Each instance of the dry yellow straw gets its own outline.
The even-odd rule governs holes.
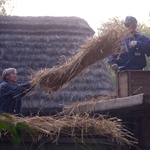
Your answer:
[[[107,57],[115,52],[123,41],[129,34],[126,30],[125,28],[120,21],[116,19],[112,19],[107,23],[103,25],[98,36],[94,36],[90,38],[87,39],[84,45],[80,47],[80,51],[72,58],[71,58],[66,62],[62,65],[51,68],[47,68],[40,71],[36,73],[35,74],[31,81],[34,86],[38,86],[40,87],[47,88],[49,92],[55,91],[62,87],[77,76],[78,75],[85,69],[91,65]]]
[[[45,134],[49,137],[53,137],[53,141],[57,141],[58,140],[60,135],[65,135],[71,138],[81,137],[81,140],[88,135],[92,136],[96,136],[97,135],[106,137],[110,139],[115,139],[124,144],[130,145],[134,145],[136,142],[136,140],[128,130],[124,128],[123,124],[121,123],[120,119],[114,118],[107,118],[107,116],[102,115],[90,117],[90,115],[88,114],[78,115],[68,116],[70,115],[62,116],[58,114],[55,116],[45,116],[41,117],[37,116],[33,117],[28,117],[24,118],[11,115],[12,119],[12,120],[9,119],[4,116],[0,116],[0,121],[2,121],[10,124],[15,125],[18,123],[22,123],[29,126],[37,132],[37,135],[44,134]]]

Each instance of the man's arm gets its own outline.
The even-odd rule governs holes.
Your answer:
[[[116,55],[113,55],[109,56],[108,60],[108,64],[109,64],[111,69],[115,71],[115,72],[119,70],[119,68],[116,62],[117,55],[116,57]]]
[[[18,84],[12,84],[5,82],[1,84],[0,87],[0,93],[1,97],[8,95],[12,95],[10,94],[14,95],[18,95],[19,93],[19,95],[24,93],[25,91],[29,90],[31,86],[30,83]]]

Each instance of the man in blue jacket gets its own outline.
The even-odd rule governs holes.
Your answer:
[[[31,86],[30,82],[21,84],[16,83],[17,77],[17,72],[15,68],[7,68],[9,69],[5,69],[2,74],[2,78],[3,82],[0,85],[0,112],[3,112],[13,114],[20,114],[21,108],[21,98],[26,95],[26,93],[30,91],[31,90]]]
[[[130,37],[126,38],[123,44],[124,46],[124,50],[121,54],[117,55],[113,55],[108,58],[108,63],[109,63],[111,68],[116,71],[121,70],[142,70],[147,66],[146,59],[145,55],[150,56],[150,39],[144,35],[141,34],[136,31],[137,25],[137,21],[135,17],[131,16],[127,16],[125,19],[124,24],[130,32],[131,33]]]

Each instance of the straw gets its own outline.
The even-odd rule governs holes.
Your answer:
[[[72,80],[87,68],[97,62],[117,52],[118,49],[123,41],[129,34],[124,27],[120,21],[116,19],[113,19],[109,22],[104,24],[103,25],[99,31],[99,32],[98,36],[94,36],[87,39],[86,38],[85,44],[81,46],[78,53],[63,64],[59,66],[55,66],[52,68],[46,68],[35,73],[32,78],[31,83],[32,81],[32,85],[41,87],[45,88],[50,92],[56,91],[64,86],[69,82]]]

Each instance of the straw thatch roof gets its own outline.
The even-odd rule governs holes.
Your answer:
[[[0,72],[4,69],[10,67],[15,67],[19,71],[18,76],[18,81],[27,81],[30,75],[35,71],[46,68],[50,68],[54,66],[59,65],[65,62],[67,58],[77,53],[79,46],[83,44],[85,39],[90,36],[94,35],[94,31],[90,27],[86,21],[80,18],[74,17],[20,17],[0,16],[0,59],[1,63]],[[52,94],[46,93],[43,91],[37,89],[29,95],[24,98],[23,103],[23,110],[24,114],[29,114],[29,112],[33,112],[37,113],[38,110],[43,111],[46,113],[53,113],[61,110],[62,106],[71,104],[73,102],[83,101],[87,98],[95,97],[108,94],[114,90],[114,88],[108,72],[104,60],[92,66],[82,74],[73,81],[64,89]]]

